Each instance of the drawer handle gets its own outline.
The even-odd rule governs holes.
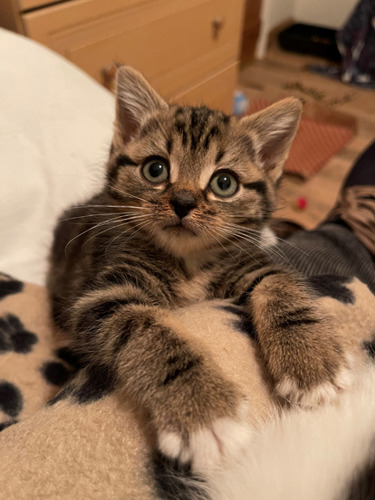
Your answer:
[[[112,91],[114,90],[115,79],[117,71],[117,70],[120,65],[119,63],[110,63],[101,69],[103,80],[103,85],[108,89]]]
[[[220,32],[224,26],[224,17],[222,16],[215,16],[212,21],[211,23],[212,25],[212,34],[214,39],[217,39],[220,33]]]

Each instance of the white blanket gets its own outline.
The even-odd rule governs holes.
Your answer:
[[[52,236],[51,230],[63,208],[84,199],[96,191],[103,178],[103,166],[108,155],[114,114],[114,100],[112,95],[87,75],[59,55],[28,39],[0,28],[0,257],[0,270],[23,280],[44,284],[48,251]]]

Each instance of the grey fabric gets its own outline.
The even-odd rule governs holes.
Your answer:
[[[315,230],[311,231],[301,231],[294,234],[286,241],[281,241],[278,246],[281,255],[275,257],[276,262],[286,264],[306,276],[314,276],[331,274],[349,278],[356,277],[368,286],[375,295],[375,266],[373,257],[370,253],[359,241],[350,229],[341,224],[331,223],[325,223]]]

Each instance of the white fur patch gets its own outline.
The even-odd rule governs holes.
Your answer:
[[[320,385],[308,391],[306,390],[301,390],[297,385],[295,381],[289,378],[285,378],[276,385],[276,392],[291,404],[296,404],[305,408],[313,408],[321,404],[333,402],[337,397],[337,389],[334,384],[328,382]]]
[[[176,458],[180,456],[180,454],[182,447],[182,439],[177,433],[171,432],[163,432],[159,434],[158,441],[160,451],[165,455],[172,458]],[[187,458],[184,462],[188,460]]]
[[[276,245],[277,243],[277,238],[275,234],[269,227],[266,227],[261,230],[260,245],[263,248],[268,248]]]
[[[373,441],[375,437],[375,371],[372,366],[369,370],[357,371],[356,386],[354,390],[342,394],[337,404],[320,406],[312,412],[298,408],[284,411],[278,420],[272,420],[259,431],[254,431],[251,444],[246,453],[240,460],[228,462],[226,468],[211,472],[204,477],[212,500],[332,500],[343,499],[348,491],[348,485],[351,478],[355,477],[360,469],[374,453]]]
[[[296,404],[305,408],[313,408],[319,405],[334,402],[342,391],[347,390],[353,385],[354,379],[354,367],[353,360],[348,356],[347,356],[345,365],[338,373],[333,382],[326,382],[308,391],[300,389],[294,380],[286,377],[277,384],[276,388],[276,392],[285,399],[292,404]]]
[[[250,425],[245,420],[246,411],[245,407],[241,407],[237,418],[220,418],[215,420],[209,425],[191,433],[185,442],[177,433],[171,432],[166,432],[160,433],[158,441],[160,451],[169,458],[178,460],[182,464],[190,461],[194,473],[199,474],[205,474],[223,467],[227,460],[239,460],[245,453],[250,444],[252,434]]]

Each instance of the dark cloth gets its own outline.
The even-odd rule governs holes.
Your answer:
[[[375,140],[360,156],[349,173],[344,183],[335,206],[327,217],[327,221],[334,221],[351,229],[356,236],[369,251],[375,257]]]
[[[351,229],[355,235],[370,252],[375,257],[375,186],[352,186],[344,189],[341,193],[338,201],[334,208],[329,215],[329,219],[335,222],[340,223]]]
[[[350,187],[357,186],[372,186],[375,190],[375,140],[367,148],[359,157],[356,161],[353,167],[349,173],[343,185],[343,189]]]
[[[314,231],[301,231],[294,234],[287,240],[279,243],[278,247],[280,254],[274,259],[279,263],[285,264],[308,277],[327,275],[333,275],[348,278],[357,278],[368,286],[372,293],[375,294],[375,265],[372,255],[358,239],[350,228],[333,222],[326,222]]]
[[[327,217],[325,222],[316,229],[311,231],[304,230],[295,232],[286,240],[279,243],[278,248],[283,257],[279,256],[274,259],[280,263],[286,264],[308,277],[326,275],[333,275],[350,278],[356,277],[368,286],[375,295],[375,142],[373,142],[357,160],[348,175],[344,183],[335,206]]]

